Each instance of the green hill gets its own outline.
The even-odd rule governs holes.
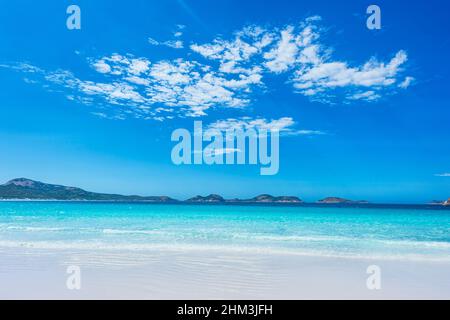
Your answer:
[[[18,178],[10,181],[0,186],[0,199],[35,200],[64,200],[81,201],[85,200],[96,201],[134,201],[157,202],[174,202],[177,201],[165,196],[160,197],[156,196],[145,197],[132,195],[133,196],[127,196],[115,194],[107,194],[90,192],[79,188],[44,183],[24,178]]]

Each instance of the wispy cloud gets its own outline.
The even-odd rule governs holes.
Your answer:
[[[399,84],[399,87],[403,89],[407,89],[415,80],[415,78],[413,77],[407,76],[404,80],[404,81]]]
[[[348,97],[349,100],[360,100],[373,101],[379,99],[381,96],[379,94],[375,93],[375,91],[370,90],[368,91],[362,92],[358,92]]]
[[[241,153],[242,151],[241,149],[235,148],[206,148],[205,150],[197,151],[195,150],[191,152],[194,154],[203,154],[206,156],[218,156],[222,155],[227,154]]]
[[[450,173],[442,173],[438,174],[435,174],[435,176],[440,177],[450,177]]]
[[[159,41],[151,37],[148,38],[148,43],[151,45],[156,46],[160,46],[160,45],[169,47],[175,49],[183,49],[184,47],[184,42],[179,38],[183,36],[183,31],[186,27],[183,25],[177,25],[176,27],[176,31],[173,32],[173,35],[174,39],[163,41]]]
[[[266,77],[286,74],[294,93],[300,94],[312,100],[327,103],[364,101],[371,102],[378,100],[400,88],[406,89],[413,83],[414,77],[402,75],[408,58],[406,51],[400,50],[385,63],[373,57],[359,66],[345,61],[332,60],[333,51],[320,40],[325,32],[320,26],[321,17],[313,16],[297,24],[275,27],[247,26],[227,38],[217,37],[206,43],[201,44],[193,42],[186,49],[180,37],[184,36],[185,26],[177,26],[173,33],[173,39],[162,42],[149,37],[149,44],[162,45],[181,50],[185,57],[172,60],[152,60],[146,57],[136,57],[131,54],[118,54],[88,59],[88,63],[96,73],[94,80],[81,78],[69,70],[47,71],[29,64],[0,65],[28,74],[29,82],[37,81],[29,75],[41,76],[46,82],[71,90],[67,95],[83,103],[105,103],[117,108],[114,113],[124,117],[133,116],[140,118],[162,120],[177,117],[193,117],[204,116],[213,108],[244,108],[254,102],[259,94],[270,92],[267,88]]]
[[[278,131],[282,135],[323,135],[327,133],[317,130],[302,130],[296,129],[296,123],[293,118],[289,117],[284,117],[277,119],[256,118],[246,117],[242,117],[240,118],[231,118],[224,120],[220,120],[215,122],[208,125],[208,129],[217,130],[221,132],[225,132],[231,130],[246,130],[253,129],[258,131],[262,130],[271,131]]]
[[[156,46],[160,46],[160,45],[169,47],[175,49],[180,49],[184,48],[184,42],[180,40],[169,40],[161,42],[154,39],[150,37],[148,40],[149,44]],[[177,37],[182,35],[179,33],[175,33],[176,38]]]
[[[21,63],[5,64],[0,64],[0,68],[5,68],[14,70],[26,73],[34,74],[32,73],[40,74],[44,72],[44,70],[38,67],[37,67],[25,62],[19,62]]]

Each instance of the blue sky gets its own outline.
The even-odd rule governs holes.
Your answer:
[[[0,14],[0,180],[27,177],[48,182],[78,186],[94,191],[150,195],[164,195],[185,198],[198,194],[218,193],[228,197],[249,197],[261,193],[296,195],[310,201],[327,196],[337,196],[381,202],[423,202],[450,197],[449,96],[449,5],[444,1],[376,1],[381,8],[382,30],[369,30],[366,25],[368,1],[208,1],[204,0],[124,1],[21,1],[3,2]],[[260,124],[281,129],[280,170],[276,176],[260,176],[257,166],[176,166],[172,164],[170,134],[177,128],[193,128],[193,120],[202,120],[206,127]],[[66,8],[75,3],[81,8],[82,30],[68,30]]]

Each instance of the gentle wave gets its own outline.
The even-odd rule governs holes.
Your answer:
[[[334,236],[295,236],[263,235],[241,234],[234,234],[233,237],[238,238],[249,240],[271,241],[278,242],[345,242],[343,241],[359,243],[364,242],[371,242],[378,243],[391,246],[400,246],[423,247],[446,248],[450,248],[450,242],[438,241],[425,241],[403,240],[389,240],[370,238]]]
[[[238,239],[252,241],[281,243],[286,242],[294,243],[311,242],[331,243],[342,242],[365,243],[372,243],[392,248],[397,247],[432,248],[443,249],[450,249],[450,242],[440,241],[397,240],[356,237],[333,236],[317,235],[308,236],[290,235],[266,235],[247,233],[234,233],[230,236],[234,239]],[[186,239],[195,238],[192,234],[172,231],[173,232],[158,230],[132,229],[118,229],[74,228],[74,229],[55,227],[8,226],[3,224],[0,227],[9,230],[25,232],[63,232],[70,231],[87,232],[102,233],[108,235],[145,235],[166,236]],[[223,232],[223,240],[227,239],[227,234]]]
[[[238,238],[253,240],[271,241],[281,241],[279,242],[288,241],[347,241],[356,240],[353,238],[346,237],[328,236],[300,236],[292,235],[286,236],[274,235],[240,234],[234,234],[233,237]]]
[[[167,234],[166,232],[155,230],[142,230],[122,229],[104,229],[101,231],[105,234],[139,234],[154,235]]]
[[[373,240],[387,245],[402,246],[420,247],[439,248],[446,248],[450,249],[450,242],[427,241],[421,241],[401,240]]]
[[[100,250],[125,251],[130,253],[134,252],[153,251],[171,251],[184,253],[190,251],[209,251],[222,253],[229,252],[250,254],[281,255],[289,255],[332,258],[383,260],[401,260],[418,261],[441,262],[450,262],[450,256],[444,252],[442,255],[430,255],[413,253],[395,254],[390,253],[382,254],[369,254],[312,250],[302,250],[277,247],[245,246],[230,246],[214,245],[192,244],[161,244],[139,243],[134,244],[128,243],[118,243],[114,244],[101,242],[70,241],[72,242],[54,241],[0,241],[0,247],[7,248],[37,249],[46,250],[87,250],[91,251]]]
[[[29,227],[13,226],[9,226],[5,229],[12,230],[24,231],[35,232],[47,232],[64,231],[68,229],[64,228],[48,227]]]

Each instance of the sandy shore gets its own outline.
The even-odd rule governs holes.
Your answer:
[[[450,299],[450,262],[385,261],[298,256],[293,255],[225,253],[214,251],[183,252],[155,250],[151,252],[87,251],[80,251],[0,248],[0,299],[7,299]],[[369,290],[366,285],[367,275],[367,266],[376,264],[381,268],[381,290]],[[81,290],[67,290],[67,266],[80,266],[81,274]]]

